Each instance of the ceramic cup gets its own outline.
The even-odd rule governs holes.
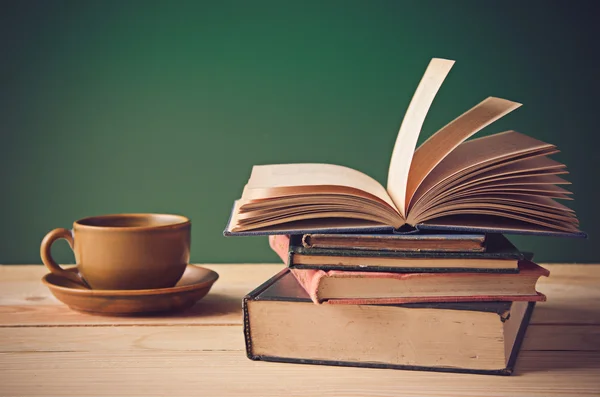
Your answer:
[[[189,261],[190,251],[191,223],[189,219],[183,216],[166,214],[116,214],[85,218],[74,222],[72,230],[61,228],[50,231],[42,241],[40,251],[42,261],[52,273],[83,285],[91,289],[116,290],[148,289],[173,287],[182,276]],[[75,255],[78,272],[63,270],[51,257],[51,246],[53,242],[61,238],[67,240]]]

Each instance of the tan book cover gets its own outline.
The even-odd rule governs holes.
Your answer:
[[[512,373],[535,302],[510,302],[418,303],[395,305],[315,305],[289,271],[285,269],[247,295],[243,300],[244,328],[247,356],[253,360],[309,364],[433,371],[508,375]]]

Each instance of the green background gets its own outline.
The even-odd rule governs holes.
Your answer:
[[[597,235],[600,231],[598,204],[598,129],[599,99],[598,25],[593,2],[509,1],[221,1],[217,2],[81,1],[3,1],[0,16],[0,148],[1,184],[0,263],[40,263],[39,242],[54,227],[69,227],[77,218],[106,213],[133,212],[173,212],[192,218],[192,261],[197,262],[277,262],[264,237],[222,237],[232,203],[239,196],[254,163],[325,162],[349,166],[365,172],[385,184],[391,151],[403,114],[431,57],[444,57],[457,61],[430,110],[420,141],[487,96],[499,96],[525,104],[476,136],[513,129],[557,145],[563,151],[553,158],[568,164],[575,201],[568,204],[576,210],[589,240],[530,237],[511,237],[521,249],[533,251],[538,261],[600,262]],[[72,264],[73,256],[64,241],[53,250],[59,261]]]

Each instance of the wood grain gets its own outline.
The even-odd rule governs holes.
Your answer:
[[[508,377],[320,366],[258,362],[248,360],[239,352],[221,351],[161,352],[108,351],[91,354],[85,352],[5,353],[0,362],[1,383],[0,394],[24,396],[51,395],[70,396],[97,395],[158,396],[162,395],[195,396],[255,395],[268,396],[338,396],[342,395],[413,396],[440,396],[449,397],[478,396],[511,397],[522,395],[546,397],[557,396],[597,396],[600,389],[600,380],[597,375],[600,368],[600,353],[550,352],[523,352],[514,376]]]
[[[220,326],[200,324],[200,326],[189,325],[185,326],[160,325],[146,326],[93,326],[27,327],[19,328],[18,332],[12,327],[0,328],[0,353],[15,352],[50,352],[54,351],[87,352],[121,350],[126,349],[130,351],[162,350],[167,351],[192,351],[217,350],[244,351],[242,325]],[[581,351],[600,352],[600,326],[546,326],[532,325],[528,330],[522,347],[523,351]]]
[[[0,328],[0,353],[15,353],[80,352],[85,353],[114,351],[145,352],[151,351],[170,352],[213,351],[244,351],[244,341],[242,326],[129,326],[123,327],[96,326],[92,327],[34,327],[20,328],[17,333],[14,328]]]
[[[514,376],[508,377],[335,367],[257,362],[246,359],[241,324],[241,297],[280,270],[282,265],[252,265],[203,265],[218,272],[220,277],[210,294],[187,313],[158,317],[101,317],[73,312],[52,297],[39,280],[46,272],[42,266],[0,266],[0,396],[78,395],[125,395],[129,396],[190,395],[335,396],[339,395],[416,396],[600,396],[600,303],[600,265],[545,265],[551,272],[550,278],[541,278],[537,288],[548,296],[548,301],[538,305],[525,338]]]
[[[220,277],[207,297],[201,301],[190,311],[180,315],[157,317],[118,318],[93,316],[74,312],[55,299],[39,280],[47,272],[43,266],[27,265],[0,266],[0,326],[81,325],[90,323],[120,325],[145,324],[169,325],[182,324],[241,324],[241,298],[261,283],[282,269],[282,265],[263,264],[243,265],[203,265],[218,272]],[[538,290],[547,295],[549,301],[538,304],[532,318],[532,324],[589,324],[600,325],[600,267],[593,265],[553,265],[544,265],[551,271],[550,277],[542,277],[538,283]]]

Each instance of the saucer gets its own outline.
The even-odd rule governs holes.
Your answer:
[[[113,315],[134,315],[181,311],[191,307],[208,293],[212,286],[219,276],[216,272],[199,266],[188,265],[180,280],[174,287],[157,289],[133,290],[91,290],[51,273],[45,275],[42,280],[56,298],[74,310],[96,314]],[[67,270],[77,272],[76,266]]]

